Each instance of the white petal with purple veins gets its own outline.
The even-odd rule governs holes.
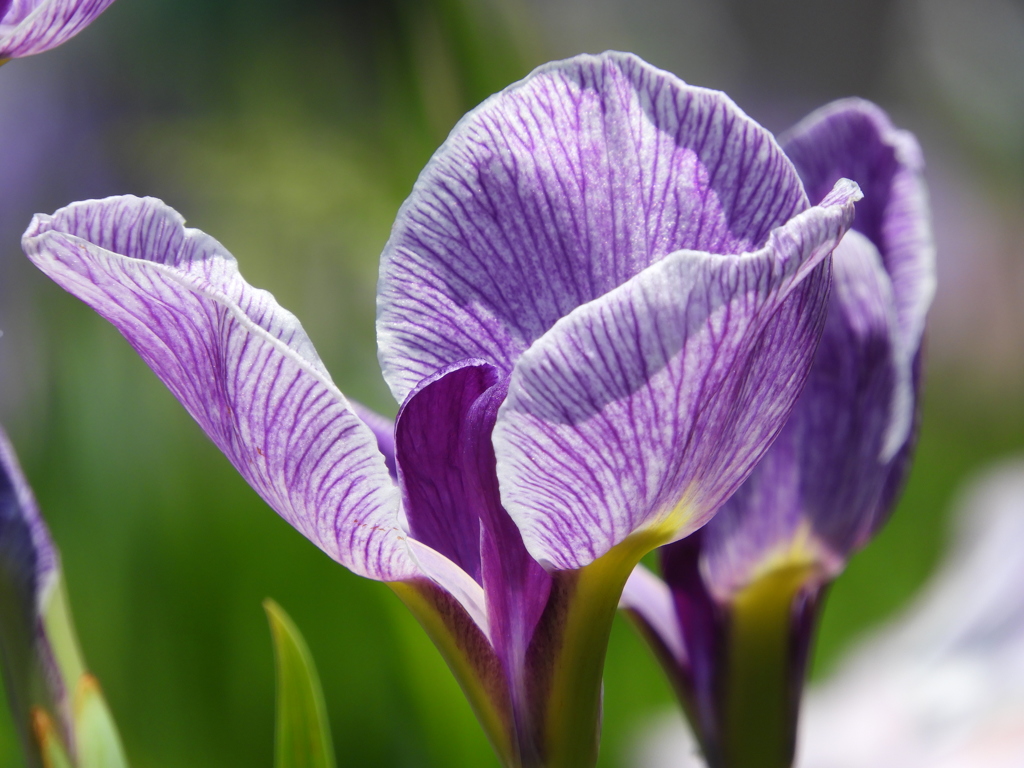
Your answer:
[[[234,259],[218,242],[197,230],[185,228],[180,214],[153,198],[121,197],[75,204],[51,216],[37,215],[22,241],[26,253],[40,269],[115,325],[254,488],[284,518],[336,560],[363,576],[391,581],[416,574],[397,522],[398,495],[374,435],[331,381],[301,325],[265,291],[254,289],[241,278]]]
[[[691,86],[629,54],[611,52],[550,63],[488,100],[463,118],[428,164],[402,208],[382,257],[378,301],[378,338],[383,374],[400,402],[419,381],[440,368],[466,358],[486,359],[506,375],[526,348],[572,310],[613,290],[668,254],[684,249],[721,253],[738,253],[760,249],[771,231],[807,206],[801,183],[773,138],[720,92]]]
[[[16,58],[44,52],[65,42],[85,28],[111,4],[114,0],[11,0],[0,18],[0,59]]]

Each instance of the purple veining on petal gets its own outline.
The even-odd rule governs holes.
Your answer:
[[[398,521],[398,495],[372,432],[334,386],[297,319],[279,306],[268,292],[252,288],[240,277],[235,260],[220,244],[200,231],[186,228],[179,214],[157,200],[124,197],[74,204],[51,216],[37,215],[23,239],[25,252],[39,268],[114,324],[260,495],[285,519],[335,559],[361,575],[389,581],[412,577],[418,572],[405,547]]]
[[[16,58],[44,52],[65,42],[85,28],[111,4],[114,0],[8,0],[0,9],[0,58]]]
[[[800,442],[801,493],[805,514],[812,519],[814,530],[833,551],[846,555],[857,541],[863,525],[861,517],[877,508],[890,460],[890,424],[900,424],[898,445],[905,443],[911,427],[913,400],[909,372],[900,363],[898,324],[892,288],[878,252],[855,232],[847,236],[834,255],[834,286],[829,318],[796,417],[796,428],[804,430]]]
[[[921,367],[920,348],[926,312],[934,289],[934,262],[920,153],[913,136],[893,128],[882,111],[865,101],[847,100],[821,109],[795,128],[783,144],[805,182],[810,200],[817,200],[837,178],[850,178],[864,188],[865,198],[857,203],[853,226],[833,253],[833,288],[825,326],[806,385],[782,433],[746,481],[697,535],[663,549],[663,571],[675,596],[714,606],[727,620],[739,594],[758,579],[787,573],[786,569],[805,568],[792,599],[779,604],[789,618],[787,658],[778,660],[786,672],[786,725],[793,736],[813,630],[828,583],[842,568],[853,550],[863,545],[890,511],[908,467],[916,437]],[[708,644],[701,621],[690,620],[678,601],[677,612],[691,662],[692,677],[678,676],[693,719],[706,750],[716,750],[716,718],[729,711],[729,702],[715,702],[714,680],[730,675],[721,642]],[[712,678],[711,691],[699,683],[702,666]]]
[[[378,310],[378,339],[384,376],[400,400],[422,378],[450,362],[481,357],[508,374],[521,353],[570,311],[609,292],[668,254],[685,248],[716,253],[737,253],[761,248],[771,231],[808,205],[798,178],[769,133],[745,116],[723,93],[693,87],[629,54],[609,53],[548,64],[488,100],[462,119],[429,163],[400,212],[382,258]]]
[[[935,257],[923,171],[924,163],[919,145],[911,133],[894,127],[885,112],[872,103],[859,99],[845,99],[830,104],[809,115],[782,138],[783,147],[801,175],[811,199],[815,200],[828,190],[837,178],[843,177],[855,180],[864,189],[865,199],[859,202],[853,228],[862,233],[878,248],[893,284],[902,345],[908,364],[921,343],[926,314],[935,291]]]
[[[819,110],[796,127],[783,143],[806,182],[812,201],[832,178],[846,175],[864,186],[867,198],[857,203],[854,227],[834,253],[835,276],[828,321],[804,392],[784,432],[744,486],[727,503],[706,529],[704,563],[710,588],[721,599],[743,585],[760,564],[804,535],[826,572],[837,574],[852,551],[864,544],[890,512],[906,472],[916,438],[917,396],[920,386],[920,343],[925,314],[934,286],[934,265],[919,150],[912,136],[894,128],[878,107],[859,100],[845,100]]]
[[[702,525],[743,480],[783,426],[801,388],[824,320],[828,285],[828,256],[851,222],[857,186],[845,181],[824,202],[773,231],[763,249],[751,254],[724,256],[688,251],[673,253],[610,293],[573,311],[537,342],[518,361],[494,434],[503,504],[520,527],[530,553],[549,568],[573,569],[591,562],[638,528],[684,503],[679,537]]]
[[[920,386],[920,345],[925,315],[934,287],[934,261],[919,150],[911,134],[894,128],[880,109],[861,100],[844,100],[821,109],[795,127],[784,143],[815,200],[829,180],[840,175],[852,178],[864,187],[867,197],[858,203],[854,227],[834,253],[835,277],[829,317],[806,387],[785,431],[751,477],[708,527],[705,538],[705,564],[711,588],[721,597],[738,587],[773,551],[787,548],[797,535],[807,534],[825,570],[834,574],[840,571],[851,551],[863,545],[889,514],[905,475],[916,439],[917,396]]]

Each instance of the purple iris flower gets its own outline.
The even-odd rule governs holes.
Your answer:
[[[127,197],[80,203],[34,220],[22,241],[27,254],[44,272],[115,324],[268,504],[333,558],[362,576],[388,582],[417,615],[455,673],[506,766],[589,766],[596,760],[601,671],[610,626],[622,586],[644,553],[700,528],[743,480],[779,432],[799,394],[826,316],[830,254],[853,219],[857,185],[842,179],[813,207],[793,166],[771,136],[720,93],[690,86],[628,54],[607,53],[548,64],[483,103],[462,120],[425,168],[397,218],[381,260],[377,328],[383,374],[401,408],[395,424],[346,399],[333,383],[296,318],[242,279],[231,254],[158,200]]]
[[[0,0],[0,60],[23,57],[43,52],[62,44],[80,32],[111,4],[114,0]]]
[[[774,759],[757,765],[790,765],[809,643],[825,587],[840,573],[850,555],[872,537],[891,512],[901,489],[915,445],[924,322],[935,289],[934,256],[919,145],[910,133],[894,128],[882,110],[863,100],[842,100],[813,113],[782,139],[782,146],[798,170],[811,200],[821,199],[838,177],[854,179],[864,191],[853,225],[833,254],[833,286],[825,329],[803,393],[781,435],[740,489],[702,530],[661,550],[664,582],[638,568],[622,598],[671,676],[711,766],[747,765],[746,751],[772,752]]]

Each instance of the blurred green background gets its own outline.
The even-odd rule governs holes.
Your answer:
[[[931,320],[927,394],[919,455],[905,496],[891,524],[851,565],[832,592],[821,630],[814,673],[825,675],[855,636],[895,612],[924,581],[944,547],[949,500],[971,471],[1024,447],[1023,259],[1024,227],[1024,10],[1001,0],[871,0],[866,2],[527,0],[119,0],[91,28],[59,50],[0,68],[0,409],[59,545],[85,655],[104,686],[135,767],[271,766],[274,660],[260,601],[269,595],[282,604],[306,635],[322,676],[341,766],[496,766],[486,740],[436,651],[387,587],[355,577],[323,555],[260,502],[112,327],[33,271],[18,249],[18,238],[35,210],[49,212],[73,200],[128,192],[160,196],[235,253],[249,282],[269,289],[302,320],[343,391],[391,416],[395,411],[376,364],[373,327],[376,263],[395,213],[424,163],[463,112],[544,61],[586,50],[629,49],[697,84],[726,89],[755,119],[778,131],[828,99],[855,94],[875,99],[922,138],[929,164],[940,258],[940,291]],[[672,699],[652,659],[624,621],[617,622],[608,657],[602,766],[623,766],[637,727]],[[0,765],[22,764],[6,711],[0,713]]]

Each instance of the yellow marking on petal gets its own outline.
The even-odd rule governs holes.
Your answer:
[[[519,765],[511,741],[512,729],[511,715],[501,710],[480,673],[480,669],[472,664],[462,645],[436,604],[422,586],[411,582],[386,582],[409,609],[432,641],[456,679],[503,765],[511,767]]]
[[[824,547],[813,533],[810,524],[804,521],[796,530],[788,542],[782,543],[761,560],[752,573],[751,584],[775,572],[796,568],[825,568],[825,563],[830,559],[825,552]]]
[[[575,582],[570,589],[558,657],[555,661],[547,707],[546,724],[547,768],[590,768],[596,763],[600,725],[602,673],[612,623],[624,585],[633,569],[648,552],[675,539],[685,523],[692,517],[691,508],[685,498],[667,512],[633,533],[594,562],[574,572]]]

